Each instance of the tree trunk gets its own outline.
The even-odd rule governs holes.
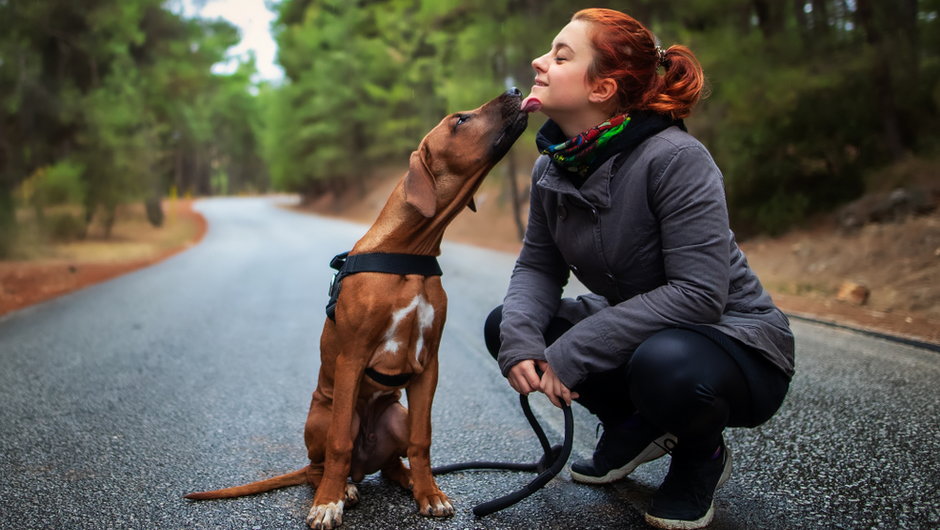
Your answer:
[[[812,10],[814,34],[817,36],[823,36],[828,35],[830,27],[828,11],[826,3],[826,0],[812,0]]]
[[[809,36],[809,28],[806,14],[804,10],[805,6],[805,0],[793,0],[792,6],[793,8],[794,17],[796,21],[799,32],[803,41],[804,46],[808,47],[813,43]]]
[[[105,216],[103,220],[104,238],[110,240],[117,215],[116,211],[118,206],[113,201],[109,200],[105,208]]]
[[[11,252],[16,232],[16,227],[14,207],[14,202],[12,192],[5,178],[0,183],[0,215],[0,258],[6,257]]]
[[[894,159],[900,158],[904,152],[901,131],[901,119],[895,100],[895,91],[893,85],[890,65],[891,51],[879,22],[880,17],[876,15],[872,0],[857,0],[857,15],[860,25],[864,30],[867,44],[874,49],[871,73],[875,96],[876,112],[880,115],[883,126],[882,132],[885,146],[890,156]]]
[[[182,189],[183,181],[182,183],[183,168],[183,156],[181,147],[178,144],[175,150],[175,154],[173,184],[177,196],[181,195],[183,188]]]
[[[758,20],[758,26],[766,39],[772,39],[783,29],[782,5],[775,0],[752,0],[753,7]]]
[[[505,159],[507,163],[507,181],[509,189],[513,212],[513,217],[516,227],[518,237],[520,241],[524,238],[525,231],[525,227],[522,221],[522,215],[520,202],[520,197],[516,175],[517,165],[516,160],[516,156],[513,150],[510,150]]]

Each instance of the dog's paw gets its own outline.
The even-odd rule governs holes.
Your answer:
[[[359,503],[360,498],[357,486],[351,483],[347,483],[345,489],[345,498],[344,502],[346,507],[351,507]]]
[[[307,526],[314,530],[330,530],[339,527],[342,523],[342,518],[344,501],[339,501],[334,503],[330,503],[323,505],[316,505],[312,507],[306,519]]]
[[[441,492],[435,494],[429,495],[423,499],[418,501],[420,514],[425,516],[434,517],[448,517],[454,515],[455,510],[446,495]]]

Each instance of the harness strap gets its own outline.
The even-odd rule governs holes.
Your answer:
[[[427,276],[442,276],[442,271],[435,256],[405,254],[395,253],[368,253],[352,255],[346,252],[334,257],[330,263],[330,267],[337,270],[330,287],[329,293],[330,297],[326,307],[326,315],[335,322],[335,310],[343,278],[349,275],[364,272],[374,272],[403,275],[412,274]]]
[[[395,387],[404,386],[409,381],[413,374],[409,373],[396,374],[392,375],[381,373],[370,367],[365,369],[365,375],[374,381],[382,385],[390,387]]]
[[[345,263],[340,270],[340,274],[347,275],[362,272],[376,272],[405,275],[410,274],[416,274],[426,276],[442,276],[442,271],[435,256],[388,253],[373,253],[359,254],[350,256],[346,253]]]

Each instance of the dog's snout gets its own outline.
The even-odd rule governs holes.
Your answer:
[[[521,90],[516,87],[512,87],[506,91],[506,94],[510,96],[517,97],[523,96]]]

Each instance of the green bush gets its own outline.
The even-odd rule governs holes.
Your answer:
[[[66,241],[70,241],[82,238],[85,233],[85,224],[80,218],[70,213],[64,212],[57,212],[49,217],[45,227],[48,235],[52,240],[60,242]]]
[[[85,184],[81,177],[85,169],[81,164],[66,160],[51,165],[40,171],[33,177],[34,181],[33,201],[39,207],[43,207],[70,204],[82,204],[85,197]]]

